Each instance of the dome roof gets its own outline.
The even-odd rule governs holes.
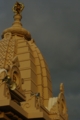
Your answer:
[[[18,56],[20,66],[19,70],[20,69],[21,76],[24,81],[24,83],[22,85],[23,90],[25,90],[25,94],[28,99],[32,92],[33,93],[40,93],[41,98],[45,106],[47,106],[49,98],[53,96],[52,93],[52,85],[49,70],[44,58],[40,51],[36,45],[33,39],[31,39],[31,36],[29,32],[23,28],[21,22],[20,24],[21,16],[20,14],[16,14],[14,17],[14,21],[15,20],[12,26],[12,27],[9,28],[3,31],[2,38],[3,38],[0,42],[0,68],[4,68],[7,64],[10,65],[12,65],[12,61],[15,56]]]
[[[48,67],[43,56],[38,48],[35,43],[33,39],[32,39],[29,41],[28,41],[23,37],[15,35],[16,36],[12,36],[11,33],[6,33],[4,38],[0,41],[0,68],[4,68],[7,64],[10,65],[12,65],[12,61],[15,56],[18,56],[20,67],[21,76],[24,80],[24,84],[22,84],[22,87],[24,91],[25,89],[25,93],[28,98],[28,94],[30,96],[31,93],[40,93],[41,98],[42,98],[44,102],[45,100],[45,104],[47,104],[49,98],[52,97],[52,87],[50,75]]]

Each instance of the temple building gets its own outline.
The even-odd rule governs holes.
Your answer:
[[[21,17],[22,19],[21,13],[24,7],[24,5],[20,3],[16,2],[14,6],[13,7],[14,17],[14,21],[11,27],[4,30],[2,34],[2,40],[0,40],[0,120],[49,120],[68,120],[68,117],[66,103],[64,93],[64,87],[62,82],[60,85],[60,92],[58,96],[54,98],[52,91],[52,84],[49,70],[45,60],[39,49],[36,45],[35,41],[32,38],[30,33],[25,29],[23,27],[21,23]]]

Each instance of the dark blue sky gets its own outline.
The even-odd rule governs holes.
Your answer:
[[[52,79],[53,87],[53,92],[54,96],[58,96],[59,91],[59,87],[60,83],[64,82],[65,94],[68,109],[69,119],[70,120],[80,120],[80,0],[21,0],[18,2],[20,2],[24,3],[25,7],[24,11],[22,13],[23,18],[22,21],[23,26],[30,32],[35,41],[37,45],[40,49],[43,55],[44,56],[49,67]],[[0,35],[4,29],[10,27],[13,22],[13,16],[12,7],[16,1],[17,0],[0,0]]]

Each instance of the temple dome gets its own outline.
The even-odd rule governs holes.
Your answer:
[[[21,21],[20,23],[21,18],[22,18],[20,14],[15,14],[14,17],[14,21],[13,26],[3,31],[2,38],[2,40],[0,42],[0,68],[5,68],[6,65],[12,65],[12,60],[13,60],[15,56],[17,56],[19,61],[20,67],[21,78],[23,79],[24,83],[22,85],[22,89],[25,90],[25,94],[27,98],[28,99],[32,93],[40,93],[40,96],[42,100],[44,105],[47,106],[49,98],[53,96],[52,93],[52,85],[49,70],[44,58],[40,51],[36,45],[34,41],[31,37],[30,33],[25,29],[22,26]]]
[[[31,93],[40,93],[41,98],[42,98],[44,103],[45,103],[46,106],[48,101],[48,100],[51,96],[52,98],[52,86],[49,70],[44,58],[40,51],[36,45],[33,39],[32,39],[29,41],[28,41],[23,37],[17,35],[13,36],[12,35],[12,34],[8,32],[8,33],[5,34],[3,39],[0,42],[0,51],[3,51],[1,52],[0,53],[0,68],[5,68],[6,65],[9,64],[7,65],[12,65],[12,61],[15,56],[18,56],[20,67],[21,76],[24,80],[24,83],[22,85],[23,90],[25,90],[25,93],[28,99],[28,95],[29,97]]]

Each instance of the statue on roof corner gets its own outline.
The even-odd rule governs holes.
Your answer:
[[[22,3],[16,2],[14,6],[13,7],[13,12],[17,14],[20,14],[24,8],[24,5]]]

